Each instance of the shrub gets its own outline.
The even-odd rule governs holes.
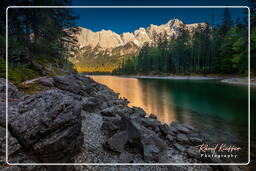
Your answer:
[[[4,59],[0,58],[0,77],[2,78],[6,78],[6,64]]]
[[[10,81],[16,85],[19,86],[20,83],[26,80],[32,79],[38,76],[38,73],[35,71],[29,68],[25,65],[10,65],[8,68],[8,77],[9,81]]]

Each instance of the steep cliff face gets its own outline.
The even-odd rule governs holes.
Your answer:
[[[120,35],[110,30],[105,30],[94,32],[86,28],[81,28],[81,32],[78,34],[76,36],[78,40],[79,48],[74,57],[69,60],[74,63],[79,72],[93,72],[97,71],[104,72],[110,72],[114,69],[118,67],[122,61],[126,59],[127,57],[132,56],[137,53],[142,46],[146,43],[150,45],[154,45],[159,37],[164,36],[168,39],[172,36],[177,36],[179,33],[179,29],[182,27],[190,32],[200,24],[204,27],[205,23],[189,24],[185,24],[181,21],[177,19],[172,19],[166,23],[158,26],[152,24],[146,28],[140,28],[132,33],[127,32],[120,34]]]

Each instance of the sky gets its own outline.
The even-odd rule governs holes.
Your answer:
[[[119,34],[125,32],[132,32],[142,27],[146,27],[152,24],[158,25],[166,23],[170,20],[176,18],[181,20],[186,24],[205,22],[212,24],[212,17],[214,14],[214,24],[218,24],[221,22],[223,11],[223,9],[209,8],[205,9],[193,8],[174,8],[162,9],[149,8],[145,9],[137,8],[121,8],[116,9],[112,8],[104,8],[106,9],[98,8],[82,8],[78,9],[74,9],[75,14],[77,14],[81,17],[77,20],[77,25],[86,28],[93,30],[91,31],[111,30]],[[187,6],[193,5],[194,6],[198,5],[203,6],[247,6],[247,0],[181,0],[177,1],[165,0],[98,0],[89,1],[85,0],[73,0],[72,5],[81,6],[83,5],[88,6],[94,5],[95,6],[101,5],[112,6],[137,6],[151,6],[153,5],[158,6],[162,5],[177,6],[177,5],[182,6],[186,5]],[[234,21],[239,17],[241,18],[245,16],[243,8],[238,9],[230,9],[232,17]]]

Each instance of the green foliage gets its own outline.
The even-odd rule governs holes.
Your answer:
[[[225,8],[224,11],[222,21],[222,25],[220,27],[220,32],[222,36],[225,36],[226,34],[232,26],[233,22],[231,17],[230,10],[229,8]]]
[[[38,73],[31,69],[30,69],[25,65],[21,65],[17,66],[13,65],[10,65],[8,68],[8,79],[15,84],[18,85],[22,82],[26,80],[28,80],[34,78],[38,76]]]
[[[255,27],[251,29],[251,50],[250,48],[251,52],[251,66],[252,72],[256,73],[256,27]]]
[[[234,24],[231,15],[228,9],[224,9],[222,24],[215,27],[209,27],[208,24],[204,25],[198,25],[198,27],[193,30],[191,35],[184,27],[179,28],[177,37],[171,37],[168,41],[166,35],[161,35],[156,46],[145,45],[140,51],[138,55],[126,61],[124,61],[120,68],[114,70],[113,74],[157,74],[161,73],[174,74],[188,74],[192,73],[207,74],[243,74],[247,73],[248,67],[248,35],[247,22],[243,23],[238,19]],[[251,53],[252,71],[255,72],[256,66],[256,45],[256,30],[254,26],[251,32]]]
[[[35,71],[27,67],[29,66],[25,65],[19,65],[9,64],[8,69],[8,79],[15,84],[19,86],[20,83],[26,80],[34,78],[38,76],[38,73]],[[0,58],[0,78],[6,78],[6,61],[4,59]]]
[[[44,68],[35,68],[39,66],[47,66],[51,64],[60,68],[66,68],[70,69],[72,66],[67,63],[71,63],[66,59],[71,56],[70,52],[77,48],[77,40],[73,35],[81,30],[75,26],[75,19],[78,17],[73,14],[72,9],[66,8],[8,8],[8,15],[8,61],[10,65],[17,66],[11,68],[10,72],[22,71],[30,77],[33,70],[44,70]],[[3,2],[3,7],[0,11],[2,15],[0,15],[0,43],[5,45],[5,8],[8,6],[35,6],[54,5],[63,6],[72,4],[70,0],[55,0],[35,1],[37,0],[25,1],[14,0],[12,1],[8,0]],[[4,58],[5,54],[5,46],[0,46],[0,58]],[[18,82],[24,78],[17,72],[18,76],[12,75],[10,76]],[[33,65],[38,64],[40,65]]]
[[[6,76],[6,64],[5,60],[0,58],[0,78],[5,78]]]

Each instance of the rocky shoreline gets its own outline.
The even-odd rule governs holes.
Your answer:
[[[218,80],[223,79],[223,77],[217,76],[178,76],[180,75],[172,76],[143,76],[137,75],[139,76],[128,76],[126,77],[137,78],[152,79],[166,79],[181,80]]]
[[[224,79],[220,81],[223,83],[231,84],[235,85],[248,86],[248,78],[227,78],[229,79]],[[251,88],[255,88],[256,86],[256,80],[255,78],[251,78],[250,82],[250,86]]]
[[[31,95],[19,91],[12,83],[8,83],[8,99],[9,103],[8,114],[8,162],[13,163],[120,163],[218,163],[223,162],[216,158],[202,158],[196,146],[204,143],[208,143],[206,138],[194,127],[177,122],[173,122],[169,125],[161,123],[154,114],[147,115],[144,110],[138,107],[128,107],[128,100],[123,98],[119,98],[119,94],[87,77],[82,75],[69,73],[61,76],[49,77],[43,77],[25,82],[24,85],[35,84],[41,87],[41,90]],[[6,80],[1,78],[0,81],[0,106],[1,110],[0,115],[0,140],[1,144],[0,153],[0,164],[6,166],[0,169],[7,170],[99,170],[140,170],[243,170],[235,166],[219,166],[200,165],[188,166],[183,165],[171,166],[85,166],[81,165],[73,166],[9,166],[5,164],[5,143],[6,139],[5,134],[6,130],[5,115],[5,102]]]

